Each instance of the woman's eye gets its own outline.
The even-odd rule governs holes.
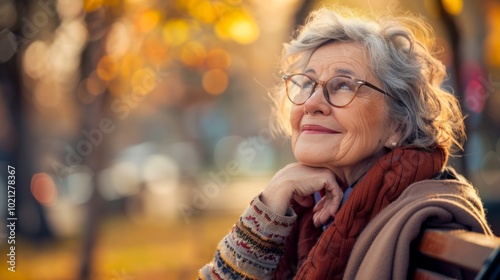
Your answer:
[[[339,83],[337,86],[337,89],[350,90],[351,90],[351,87],[349,86],[350,85],[344,82],[341,82],[343,83]]]
[[[310,81],[304,81],[302,84],[302,88],[304,89],[308,89],[312,87],[313,85],[314,84]]]
[[[351,83],[344,81],[332,81],[329,88],[330,91],[336,91],[340,90],[349,91],[353,91],[354,89],[352,83]]]
[[[313,86],[313,82],[309,80],[303,78],[301,79],[291,79],[292,84],[296,86],[302,90],[311,88]]]

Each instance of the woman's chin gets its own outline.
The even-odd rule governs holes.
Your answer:
[[[323,167],[328,166],[328,161],[326,160],[322,160],[316,156],[313,155],[309,153],[309,154],[294,153],[295,159],[299,162],[305,165],[313,167]]]

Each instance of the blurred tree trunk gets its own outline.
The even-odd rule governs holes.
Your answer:
[[[102,134],[102,139],[99,144],[92,145],[93,149],[91,153],[85,158],[84,164],[90,169],[92,174],[91,187],[93,191],[89,200],[86,204],[86,216],[83,229],[83,236],[81,262],[79,277],[81,280],[92,279],[93,265],[93,257],[94,257],[98,231],[104,209],[104,202],[98,191],[98,175],[106,166],[109,160],[109,149],[110,135]],[[103,7],[98,10],[87,14],[85,19],[87,24],[90,40],[82,54],[81,73],[83,81],[93,71],[97,68],[98,61],[95,57],[101,57],[104,53],[104,40],[109,29],[109,25],[114,21],[114,17],[109,15]],[[106,91],[89,104],[85,105],[83,120],[81,128],[88,132],[100,129],[101,122],[109,115],[110,101],[110,96],[108,91]],[[82,139],[84,135],[80,135]]]
[[[103,200],[98,191],[98,175],[105,167],[108,161],[108,157],[107,148],[109,140],[107,135],[103,135],[101,144],[93,146],[93,150],[91,154],[86,157],[85,164],[91,171],[93,175],[91,182],[93,191],[91,196],[86,205],[86,210],[87,214],[83,229],[82,255],[80,273],[80,279],[91,279],[93,267],[92,262],[95,250],[98,230],[103,212]],[[108,107],[108,95],[106,93],[98,98],[86,108],[85,121],[82,128],[87,131],[91,131],[99,128],[100,121],[106,116],[106,109]]]
[[[13,56],[2,64],[0,66],[0,81],[4,98],[6,102],[6,108],[10,117],[12,125],[8,135],[11,139],[6,139],[9,144],[5,153],[6,164],[16,167],[16,214],[18,218],[18,226],[16,229],[17,234],[26,236],[36,241],[52,237],[52,233],[41,205],[35,200],[31,193],[30,183],[32,177],[35,172],[36,157],[35,136],[30,121],[34,116],[33,113],[35,109],[32,102],[26,99],[26,94],[23,94],[24,87],[23,87],[21,63],[21,53],[27,45],[26,39],[22,35],[22,23],[20,19],[28,16],[34,1],[24,0],[19,0],[14,2],[17,15],[17,23],[11,28],[2,30],[4,36],[11,36],[2,38],[2,40],[9,40],[9,50],[2,49],[3,52],[14,50]],[[16,38],[16,43],[12,44],[14,38]],[[2,170],[2,174],[6,174],[4,170]]]

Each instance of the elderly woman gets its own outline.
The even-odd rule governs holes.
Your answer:
[[[429,28],[419,20],[410,17],[367,19],[323,8],[312,13],[306,24],[289,44],[285,45],[282,63],[283,83],[276,97],[282,130],[290,134],[293,152],[297,161],[278,171],[260,194],[254,199],[230,232],[219,244],[213,261],[198,272],[201,279],[407,279],[416,260],[411,251],[412,244],[423,228],[460,228],[492,235],[485,218],[481,201],[473,187],[446,165],[452,146],[460,148],[464,132],[463,118],[456,97],[440,88],[446,69],[415,36],[430,37]],[[459,271],[446,266],[442,272],[460,278]]]

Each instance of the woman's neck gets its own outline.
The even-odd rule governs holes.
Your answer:
[[[332,167],[330,168],[335,175],[340,187],[344,190],[348,188],[363,176],[373,165],[378,159],[388,153],[384,148],[383,150],[368,158],[352,166],[340,167]]]

